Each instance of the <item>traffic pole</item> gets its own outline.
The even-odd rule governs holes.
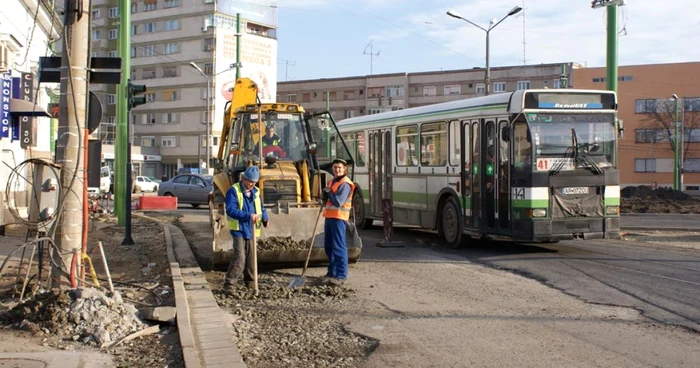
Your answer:
[[[130,77],[130,73],[131,17],[131,0],[120,0],[119,5],[119,13],[120,19],[119,28],[118,55],[122,60],[121,82],[117,87],[117,114],[116,131],[114,176],[115,180],[114,187],[114,200],[115,212],[117,216],[117,224],[123,226],[126,222],[126,210],[125,203],[130,203],[130,191],[127,187],[130,173],[127,167],[129,163],[127,162],[128,130],[129,117],[126,91]]]
[[[607,16],[607,50],[606,59],[607,89],[614,92],[617,92],[618,86],[618,48],[617,44],[618,36],[617,24],[618,4],[613,5],[606,6]]]
[[[84,186],[82,170],[85,158],[81,150],[82,138],[87,132],[85,124],[88,98],[88,71],[90,28],[90,17],[91,1],[76,2],[65,0],[65,21],[66,29],[62,53],[59,110],[59,120],[56,161],[62,167],[60,177],[64,195],[60,220],[55,239],[59,250],[53,249],[54,259],[63,261],[58,265],[52,267],[51,287],[60,288],[62,275],[73,274],[78,262],[74,262],[74,255],[80,252],[82,243],[83,192]]]
[[[242,37],[241,30],[241,14],[237,12],[236,17],[236,73],[236,80],[240,79],[241,69],[241,35]]]

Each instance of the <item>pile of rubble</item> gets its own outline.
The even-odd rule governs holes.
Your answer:
[[[258,296],[251,289],[241,288],[231,297],[217,291],[221,281],[212,282],[212,288],[220,306],[234,316],[233,333],[245,362],[250,367],[352,367],[358,364],[376,348],[377,342],[371,339],[351,333],[344,329],[342,317],[345,301],[354,292],[346,287],[322,285],[317,278],[309,277],[303,287],[291,289],[287,287],[291,276],[272,273],[260,275]],[[224,276],[211,271],[208,275],[218,279]]]
[[[42,332],[56,336],[62,339],[69,339],[91,345],[103,346],[121,339],[146,327],[139,318],[137,309],[131,304],[123,301],[119,293],[115,293],[111,297],[98,289],[90,288],[63,290],[56,289],[41,293],[4,313],[0,314],[0,323],[35,333]]]
[[[267,238],[258,240],[258,250],[261,251],[284,250],[297,250],[308,249],[310,243],[304,240],[300,241],[296,241],[289,237],[271,237]]]
[[[621,213],[677,213],[681,214],[692,213],[700,213],[700,202],[692,196],[680,191],[665,187],[654,189],[648,186],[629,186],[621,189]]]

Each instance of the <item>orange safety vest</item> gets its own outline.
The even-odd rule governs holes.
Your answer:
[[[337,208],[330,200],[330,199],[326,202],[323,214],[324,218],[330,218],[339,219],[347,221],[350,219],[350,216],[352,204],[352,197],[354,189],[354,185],[352,181],[346,177],[332,185],[333,181],[329,181],[328,186],[334,194],[337,192],[341,185],[346,183],[350,185],[350,193],[344,204]]]

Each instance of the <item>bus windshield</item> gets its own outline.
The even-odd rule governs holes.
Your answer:
[[[527,113],[526,117],[530,126],[532,139],[535,150],[535,158],[538,166],[543,160],[567,157],[571,158],[575,155],[585,155],[601,169],[609,169],[617,167],[615,154],[616,150],[615,115],[610,113],[588,113],[584,114],[560,113]]]
[[[290,160],[295,161],[308,158],[307,150],[305,146],[302,114],[298,113],[279,113],[275,111],[268,111],[262,113],[262,144],[263,156],[271,155],[276,157],[280,160]],[[261,138],[259,131],[261,128],[258,122],[258,113],[246,113],[241,116],[242,128],[239,141],[241,146],[241,154],[247,158],[253,158],[258,157],[259,153],[258,142]]]

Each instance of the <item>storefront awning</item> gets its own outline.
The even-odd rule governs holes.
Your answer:
[[[10,100],[10,110],[12,116],[20,116],[43,117],[50,117],[50,115],[41,107],[37,105],[32,102],[20,99],[14,99],[14,98]]]

